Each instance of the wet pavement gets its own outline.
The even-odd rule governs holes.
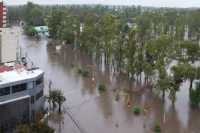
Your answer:
[[[75,51],[69,48],[60,50],[53,49],[49,49],[46,47],[47,41],[43,38],[38,41],[35,38],[27,37],[24,32],[20,27],[20,38],[19,42],[24,52],[27,52],[29,60],[28,61],[28,65],[33,60],[34,65],[45,71],[45,87],[44,94],[48,96],[48,82],[50,78],[53,82],[52,89],[58,88],[62,90],[66,97],[66,101],[61,108],[67,112],[63,115],[58,115],[58,107],[51,107],[48,122],[52,127],[56,129],[55,133],[79,133],[83,132],[92,133],[154,133],[154,124],[160,124],[162,129],[162,133],[196,133],[200,132],[200,109],[193,108],[190,104],[188,95],[189,93],[189,86],[188,82],[182,84],[180,91],[176,93],[177,98],[174,107],[168,97],[169,92],[166,92],[165,99],[147,84],[143,79],[134,82],[130,99],[130,108],[127,107],[127,96],[121,95],[118,101],[115,100],[115,96],[117,92],[124,93],[130,93],[129,83],[126,75],[114,73],[113,69],[109,66],[93,61],[92,59],[85,55]],[[77,68],[81,68],[89,71],[91,74],[87,77],[83,77],[78,73]],[[132,107],[139,107],[141,110],[141,114],[137,115],[133,114]],[[97,87],[99,83],[104,83],[106,87],[106,91],[99,91]],[[92,68],[85,65],[91,65],[95,67],[95,80],[93,84],[92,80]],[[147,118],[145,121],[143,111],[145,109],[148,111]],[[164,111],[166,111],[166,121],[164,124],[163,121]],[[73,69],[71,66],[72,62],[76,65]],[[133,102],[132,98],[136,99]],[[47,102],[46,107],[49,105]],[[69,117],[73,117],[73,120]]]

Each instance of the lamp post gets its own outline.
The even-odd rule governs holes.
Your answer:
[[[163,123],[165,123],[165,119],[166,111],[164,111],[164,116]]]
[[[85,66],[92,67],[93,71],[93,76],[92,80],[94,83],[94,67],[90,65],[87,65]]]

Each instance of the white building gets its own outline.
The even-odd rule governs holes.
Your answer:
[[[19,45],[19,33],[17,29],[13,28],[0,28],[0,62],[5,62],[16,61],[18,57]]]
[[[3,133],[8,133],[12,132],[16,125],[27,123],[30,123],[31,117],[31,115],[33,115],[39,110],[44,111],[44,102],[45,102],[43,93],[44,85],[43,79],[44,73],[45,72],[40,69],[29,69],[28,67],[13,63],[5,63],[4,65],[0,66],[0,132]]]

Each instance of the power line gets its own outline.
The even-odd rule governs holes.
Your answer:
[[[74,123],[82,133],[87,133],[77,120],[72,113],[69,108],[65,103],[65,106],[67,106],[67,110],[63,105],[63,107],[66,111],[66,112]],[[69,112],[68,113],[68,111],[69,111]],[[70,115],[70,113],[71,113],[71,114]]]

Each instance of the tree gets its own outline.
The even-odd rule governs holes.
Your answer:
[[[158,38],[149,40],[146,46],[145,45],[146,55],[146,60],[152,68],[156,69],[157,74],[155,78],[156,80],[156,86],[159,92],[161,89],[163,92],[163,96],[165,96],[165,91],[169,86],[170,77],[167,73],[167,71],[176,54],[177,42],[176,44],[173,38],[174,37],[162,35],[164,36],[162,36]]]
[[[191,63],[195,63],[194,62],[199,60],[200,58],[200,49],[199,45],[195,42],[190,41],[186,40],[187,41],[182,41],[184,42],[180,43],[180,48],[182,52],[182,55],[179,60],[181,62],[190,62],[191,60]]]
[[[137,26],[138,36],[138,41],[139,39],[141,50],[143,47],[149,39],[151,34],[152,24],[152,16],[151,12],[147,11],[144,11],[140,17],[139,15],[136,19]]]
[[[55,90],[50,90],[49,92],[49,96],[46,97],[46,98],[48,102],[52,102],[53,104],[54,107],[55,105],[55,103],[61,104],[66,101],[66,100],[65,96],[64,96],[62,91],[58,89],[53,89]],[[60,100],[59,98],[60,96]]]
[[[194,89],[190,89],[189,94],[189,96],[191,104],[195,106],[195,107],[199,107],[200,99],[200,82],[197,82],[196,84],[196,88]]]
[[[186,65],[185,63],[185,69],[186,69],[185,73],[185,77],[189,79],[190,81],[190,89],[192,89],[192,86],[193,82],[197,77],[197,70],[195,66],[191,66],[193,65],[187,63]]]
[[[56,40],[60,39],[61,31],[61,26],[60,28],[62,18],[66,16],[65,15],[68,13],[65,11],[57,10],[53,10],[55,11],[52,11],[50,16],[49,16],[47,20],[48,24],[49,32],[50,36],[55,40],[58,39]]]
[[[31,121],[31,125],[25,124],[23,124],[16,126],[16,128],[14,132],[15,133],[31,133],[29,132],[34,133],[54,133],[55,129],[54,129],[48,125],[47,120],[46,118],[43,118],[43,113],[42,115],[41,111],[38,111],[35,116],[32,116]]]
[[[112,46],[112,41],[114,41],[115,37],[115,35],[117,27],[117,23],[115,21],[115,16],[111,14],[107,13],[104,13],[99,22],[99,28],[101,39],[104,45],[103,46],[104,51],[105,55],[105,63],[108,64],[109,62],[109,61],[111,54],[112,48],[111,44]]]
[[[43,10],[40,6],[37,6],[31,10],[31,19],[30,17],[29,23],[30,23],[35,26],[41,26],[45,24],[44,21],[44,17],[45,19],[44,15]]]
[[[61,31],[61,39],[65,41],[66,44],[72,44],[73,46],[75,39],[75,31],[74,33],[75,29],[75,24],[74,26],[75,21],[72,14],[68,14],[68,12],[65,16],[64,13],[62,17],[61,26],[63,28],[59,28],[61,29],[60,33]]]
[[[19,124],[21,125],[17,125],[15,130],[14,133],[29,133],[30,129],[30,125],[26,124]]]

